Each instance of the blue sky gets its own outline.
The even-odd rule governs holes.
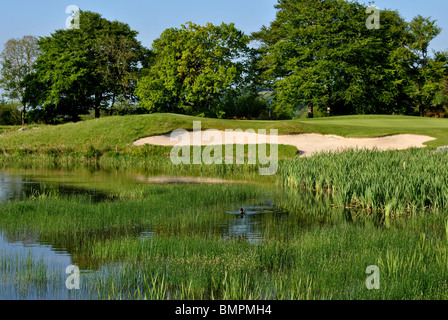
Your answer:
[[[166,28],[179,26],[187,21],[191,21],[202,25],[209,21],[215,24],[234,22],[238,28],[248,34],[259,29],[263,25],[268,25],[275,17],[275,5],[278,0],[166,0],[160,1],[148,0],[62,0],[17,0],[13,1],[2,1],[0,16],[0,50],[2,50],[7,40],[11,38],[19,38],[25,35],[44,36],[50,35],[54,30],[65,28],[65,21],[68,16],[65,12],[66,7],[70,5],[76,5],[83,10],[88,10],[100,13],[106,18],[112,20],[117,20],[128,23],[133,29],[139,31],[139,39],[143,45],[150,47],[152,43]],[[381,9],[397,9],[404,18],[409,21],[418,14],[431,17],[438,20],[438,25],[443,28],[441,35],[433,42],[432,48],[436,50],[448,50],[448,0],[378,0],[374,3]],[[359,0],[363,3],[368,3],[368,1]]]

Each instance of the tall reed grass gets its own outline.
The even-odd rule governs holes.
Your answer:
[[[448,208],[448,182],[446,178],[448,174],[448,153],[434,153],[427,150],[414,149],[409,151],[392,151],[384,152],[364,150],[360,151],[352,150],[341,153],[321,153],[310,158],[293,160],[286,162],[280,167],[283,185],[299,192],[309,190],[322,197],[329,196],[333,204],[341,208],[358,208],[368,215],[372,213],[379,213],[384,217],[408,216],[409,217],[423,214],[435,210]]]
[[[67,250],[74,264],[91,271],[83,277],[80,291],[75,298],[98,299],[392,299],[448,299],[447,182],[447,154],[432,154],[423,149],[400,152],[352,151],[335,154],[319,154],[314,157],[287,161],[280,166],[280,184],[184,185],[142,185],[117,191],[112,201],[95,202],[85,196],[63,197],[57,194],[45,193],[20,202],[4,203],[0,208],[0,226],[6,235],[24,232],[37,233],[39,241]],[[219,231],[222,220],[241,219],[225,213],[229,209],[268,201],[281,206],[288,213],[261,221],[262,241],[253,243],[243,238],[225,238]],[[20,282],[31,292],[39,287],[54,288],[52,295],[66,297],[59,287],[59,273],[54,273],[46,263],[34,257],[16,257],[6,254],[0,258],[0,266],[5,274],[19,274],[18,278],[10,277],[9,283],[15,286]],[[366,285],[366,267],[376,264],[380,270],[380,290],[367,290]],[[152,230],[151,236],[143,236],[142,231]],[[377,223],[376,215],[381,217],[381,223]]]

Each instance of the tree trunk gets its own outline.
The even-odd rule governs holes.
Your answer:
[[[26,125],[25,124],[25,117],[26,107],[24,103],[22,110],[21,116],[22,120],[22,126]]]
[[[100,118],[100,110],[98,106],[95,106],[95,118]]]
[[[94,108],[95,112],[95,118],[100,118],[100,111],[101,99],[101,95],[99,95],[95,94],[95,104]]]
[[[309,104],[308,105],[308,118],[312,118],[314,117],[313,106],[311,103]]]

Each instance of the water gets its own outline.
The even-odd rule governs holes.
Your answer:
[[[70,255],[62,250],[55,248],[49,245],[39,243],[37,234],[25,233],[7,236],[3,231],[0,231],[0,260],[4,266],[7,262],[9,267],[4,267],[0,281],[0,299],[51,299],[56,296],[55,292],[45,284],[36,285],[36,281],[26,280],[29,274],[27,271],[19,271],[30,257],[43,263],[47,266],[47,270],[54,270],[60,275],[52,286],[62,288],[64,287],[63,276],[67,266],[72,264]],[[69,292],[66,290],[56,290],[60,299],[69,299]],[[15,279],[22,277],[22,282]]]
[[[0,169],[0,204],[9,201],[17,201],[22,200],[43,192],[55,192],[61,195],[70,195],[77,194],[88,195],[95,201],[101,201],[107,199],[119,187],[134,187],[140,184],[186,184],[209,183],[226,183],[232,180],[198,177],[181,177],[152,171],[124,170],[100,170],[84,168],[70,170],[44,169]]]
[[[58,170],[32,169],[26,170],[20,170],[0,172],[0,204],[9,201],[18,201],[47,192],[55,192],[60,196],[67,196],[77,194],[90,196],[94,202],[101,201],[114,198],[106,190],[111,190],[118,185],[136,185],[144,183],[160,182],[173,183],[172,181],[198,183],[199,178],[179,177],[173,179],[165,175],[155,176],[136,171],[128,170],[119,171],[78,169],[70,171]],[[241,238],[253,243],[259,242],[263,237],[261,228],[267,220],[274,220],[288,214],[270,202],[245,207],[246,215],[240,216],[240,207],[236,206],[226,211],[227,217],[219,221],[208,230],[196,230],[205,234],[221,235],[224,239]],[[130,234],[141,235],[144,239],[153,236],[154,232],[152,226],[137,226]],[[116,230],[108,231],[112,234],[121,234]],[[212,179],[202,179],[209,183]],[[129,230],[124,231],[129,235]]]
[[[77,194],[88,195],[95,201],[100,201],[107,198],[107,194],[94,189],[89,189],[81,187],[71,186],[62,182],[50,182],[40,181],[38,177],[34,178],[35,179],[24,176],[11,175],[7,173],[0,173],[0,204],[9,201],[17,201],[22,200],[44,193],[50,193],[52,192],[59,195],[70,195]]]
[[[263,205],[244,207],[245,215],[240,214],[240,208],[236,208],[236,210],[227,212],[232,218],[222,223],[220,227],[223,238],[228,239],[237,238],[242,239],[246,239],[251,243],[257,243],[263,240],[264,236],[261,226],[268,220],[278,220],[288,215],[289,214],[282,209],[277,207],[269,202]]]
[[[85,289],[84,291],[68,290],[65,282],[68,276],[65,269],[71,265],[79,266],[83,277],[98,274],[107,270],[107,265],[103,265],[77,253],[80,245],[77,240],[64,237],[49,239],[44,235],[26,230],[12,233],[5,231],[0,224],[0,263],[3,263],[3,273],[0,277],[0,299],[67,299],[90,298],[95,296],[94,289]],[[23,200],[38,195],[43,192],[54,192],[61,196],[77,194],[88,195],[95,202],[114,199],[110,196],[117,185],[135,186],[142,183],[150,183],[154,181],[173,181],[164,176],[160,179],[156,176],[130,170],[118,171],[103,171],[82,169],[69,171],[53,170],[19,169],[0,172],[0,205],[6,202]],[[281,220],[288,217],[288,213],[269,202],[245,205],[246,215],[240,216],[240,204],[231,207],[220,215],[221,218],[212,225],[202,226],[188,230],[189,234],[199,234],[204,237],[211,236],[226,239],[240,239],[253,244],[260,243],[264,238],[264,226],[269,223],[281,223]],[[107,231],[96,231],[82,236],[103,239],[138,237],[147,240],[165,231],[150,225],[138,225],[131,228],[110,227]],[[34,260],[35,266],[29,270],[28,260]],[[33,279],[35,274],[40,274],[40,279]],[[176,234],[171,230],[164,230],[172,234]]]

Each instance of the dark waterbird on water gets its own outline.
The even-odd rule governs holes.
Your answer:
[[[246,213],[246,211],[242,208],[241,207],[240,212],[241,217],[243,217]]]

